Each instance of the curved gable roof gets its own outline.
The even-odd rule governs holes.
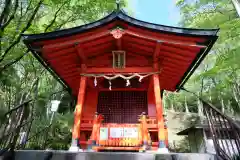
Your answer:
[[[163,68],[163,76],[161,76],[160,80],[163,85],[162,89],[171,90],[179,90],[185,83],[207,54],[217,39],[217,33],[220,29],[197,29],[174,27],[150,23],[135,19],[127,15],[122,11],[115,11],[100,20],[84,25],[72,28],[55,31],[47,33],[33,34],[23,34],[23,40],[34,55],[62,84],[71,89],[76,93],[78,88],[78,82],[76,82],[76,75],[80,75],[77,70],[77,68],[80,64],[75,61],[79,55],[73,53],[75,47],[71,45],[72,41],[77,41],[93,35],[103,29],[108,30],[116,25],[114,22],[122,22],[127,28],[136,33],[146,35],[150,34],[154,37],[153,40],[163,37],[165,37],[164,41],[160,41],[165,44],[162,46],[163,50],[161,50],[160,57]],[[134,38],[134,34],[129,36],[124,36],[124,41],[127,42],[124,49],[130,52],[142,53],[142,50],[150,53],[154,48],[152,39],[145,39],[141,37]],[[114,50],[113,46],[104,44],[103,41],[109,42],[109,40],[114,41],[111,37],[106,37],[105,35],[104,40],[95,39],[83,44],[86,50],[90,49],[93,53],[92,45],[96,45],[96,50],[104,50],[109,53],[109,49]],[[67,42],[68,48],[64,47],[58,47],[58,50],[46,51],[43,48],[50,45],[54,46],[63,44]],[[184,47],[177,43],[171,43],[172,38],[179,42],[183,41]],[[65,71],[70,69],[68,68],[72,68],[71,75]],[[65,61],[64,66],[60,66],[61,61]],[[75,78],[70,79],[67,77],[71,76]],[[101,45],[97,45],[98,41],[99,43],[101,41]],[[59,56],[64,55],[65,59]],[[89,56],[91,56],[89,51]]]
[[[23,34],[24,41],[27,42],[43,40],[50,39],[54,39],[65,36],[70,36],[74,34],[77,34],[88,31],[88,30],[103,26],[113,21],[118,19],[126,22],[132,25],[134,25],[138,27],[142,27],[148,29],[158,32],[164,32],[187,36],[216,36],[219,30],[220,29],[200,29],[184,28],[161,25],[147,22],[139,20],[129,16],[126,14],[121,10],[119,11],[115,11],[113,12],[107,16],[97,21],[87,24],[72,28],[55,31],[47,33],[33,34]]]

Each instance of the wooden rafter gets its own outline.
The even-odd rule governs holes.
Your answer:
[[[157,71],[152,68],[154,67],[127,67],[123,69],[119,69],[109,68],[110,67],[106,68],[102,68],[94,67],[90,67],[92,68],[87,68],[85,73],[89,74],[93,73],[97,73],[99,74],[104,73],[102,74],[111,73],[109,74],[114,73],[148,73],[155,72]]]
[[[154,69],[158,69],[157,70],[159,69],[159,65],[158,58],[160,54],[160,50],[161,42],[157,41],[155,49],[153,55],[153,65]]]
[[[151,56],[140,54],[132,52],[127,52],[128,56],[129,55],[143,59],[147,59],[150,60],[151,58]]]
[[[160,50],[161,42],[158,41],[156,44],[155,50],[153,56],[154,61],[156,61],[158,58],[160,54]]]
[[[81,70],[84,71],[87,69],[87,64],[86,66],[87,60],[86,54],[85,56],[83,49],[82,51],[82,49],[80,44],[79,43],[75,43],[75,48],[78,54],[78,57],[80,57],[81,63]]]
[[[122,38],[118,38],[120,39],[116,39],[116,43],[117,47],[118,50],[122,50]]]
[[[168,39],[164,38],[160,38],[147,35],[140,33],[136,33],[132,31],[128,30],[125,30],[125,33],[139,38],[147,39],[153,41],[160,41],[166,43],[178,45],[188,46],[191,47],[201,48],[205,48],[207,47],[203,45],[199,45],[195,43],[191,42],[183,42],[176,40]]]
[[[73,45],[77,43],[83,43],[89,41],[93,41],[95,39],[100,38],[109,34],[110,34],[110,30],[107,30],[98,34],[95,34],[91,36],[88,36],[84,38],[79,39],[71,40],[65,42],[61,42],[56,44],[45,45],[45,49],[48,50],[46,49],[58,48],[70,45]]]

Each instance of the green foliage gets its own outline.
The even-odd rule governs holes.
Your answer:
[[[29,137],[33,137],[26,146],[28,148],[42,149],[46,147],[57,149],[67,149],[71,138],[71,129],[73,117],[72,111],[74,107],[71,102],[73,97],[58,83],[29,52],[21,40],[21,34],[26,33],[30,34],[37,33],[48,32],[61,29],[78,26],[87,23],[98,20],[107,14],[113,11],[116,6],[115,0],[83,0],[79,1],[75,0],[25,0],[23,1],[16,0],[2,1],[0,11],[0,118],[3,123],[3,114],[15,106],[29,99],[33,99],[33,104],[29,109],[29,113],[27,119],[24,121],[32,120],[28,127],[22,127],[21,132],[30,130]],[[61,100],[59,112],[54,119],[49,131],[46,140],[43,134],[37,135],[49,125],[50,118],[48,114],[50,103],[53,99]],[[16,125],[18,121],[15,116],[11,116],[11,125]],[[126,6],[128,1],[121,1],[121,6]],[[0,128],[0,134],[4,129]],[[16,112],[17,116],[21,113]],[[39,143],[40,141],[45,143]]]
[[[240,88],[239,84],[240,78],[240,65],[239,61],[240,57],[240,22],[235,9],[230,0],[217,0],[213,1],[209,0],[196,0],[192,1],[184,0],[177,0],[176,5],[180,8],[181,18],[180,25],[184,27],[203,28],[220,28],[219,38],[212,50],[203,63],[184,87],[196,93],[198,93],[221,109],[223,109],[231,115],[237,116],[240,112],[240,96],[239,92]],[[185,96],[190,109],[191,108],[197,110],[196,98],[191,94],[181,91],[180,93],[172,94],[166,98],[167,108],[171,108],[171,104],[176,105],[176,109],[184,110],[184,98]]]

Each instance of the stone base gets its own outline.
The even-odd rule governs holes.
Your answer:
[[[169,153],[169,150],[166,148],[158,148],[157,153],[160,153],[165,154]]]
[[[68,151],[73,152],[82,152],[84,151],[77,146],[71,146]]]
[[[87,149],[87,152],[97,152],[95,150],[91,149]]]
[[[216,160],[214,155],[209,154],[205,154],[187,153],[188,154],[180,153],[175,153],[161,154],[156,152],[154,153],[131,153],[111,152],[106,153],[90,152],[79,152],[59,151],[53,151],[55,150],[49,151],[45,151],[23,150],[21,151],[15,151],[15,160],[42,160],[50,153],[52,153],[52,157],[51,160]]]

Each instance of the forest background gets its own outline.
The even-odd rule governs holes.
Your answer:
[[[2,133],[4,128],[10,131],[16,127],[23,112],[13,111],[11,116],[6,117],[6,113],[15,107],[31,99],[31,101],[25,112],[29,114],[24,114],[25,118],[29,123],[21,129],[28,133],[29,142],[25,148],[42,148],[65,149],[69,147],[71,140],[71,129],[73,121],[73,101],[67,90],[61,86],[41,64],[36,60],[23,43],[21,39],[21,34],[26,33],[37,33],[48,32],[81,25],[95,21],[103,17],[113,11],[116,7],[115,0],[83,0],[79,1],[75,0],[1,0],[0,3],[0,118]],[[202,96],[220,109],[224,113],[236,118],[240,115],[240,65],[239,61],[240,57],[240,21],[234,6],[230,0],[198,0],[194,1],[182,0],[176,0],[176,6],[180,9],[181,19],[179,26],[183,27],[204,28],[220,28],[219,38],[210,53],[194,74],[188,81],[185,88]],[[165,92],[164,97],[164,105],[166,110],[171,110],[177,112],[187,112],[198,113],[198,99],[192,94],[182,91],[177,93]],[[51,123],[50,100],[62,100],[59,109]],[[120,1],[128,14],[134,16],[129,5],[129,0]],[[6,145],[13,139],[14,134],[9,138],[5,138],[5,132],[0,139],[3,140],[2,145]],[[37,134],[44,130],[48,130],[43,134]]]

